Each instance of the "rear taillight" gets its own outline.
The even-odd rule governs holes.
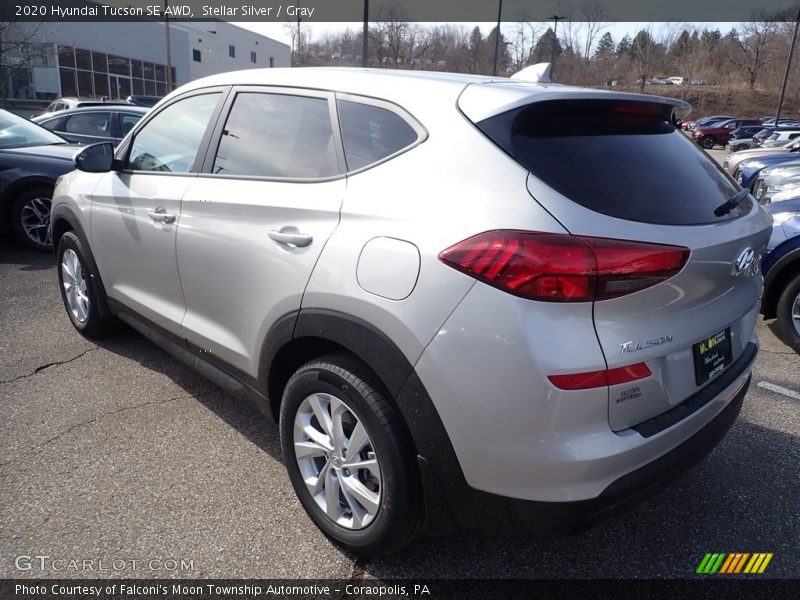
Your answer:
[[[551,383],[559,389],[568,390],[579,390],[596,388],[627,383],[648,377],[652,374],[650,370],[644,362],[632,365],[606,370],[572,374],[547,376]]]
[[[556,302],[583,302],[605,300],[630,294],[662,282],[678,273],[684,266],[690,254],[689,249],[675,246],[583,236],[510,230],[497,230],[479,234],[456,244],[440,253],[439,258],[446,264],[492,286],[520,297],[534,300]]]

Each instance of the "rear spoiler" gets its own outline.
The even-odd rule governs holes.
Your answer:
[[[687,102],[676,99],[651,95],[591,89],[544,83],[529,83],[522,80],[495,81],[472,83],[466,86],[459,96],[457,104],[462,113],[475,124],[486,119],[535,102],[566,100],[606,100],[621,103],[660,105],[665,109],[665,115],[672,121],[685,118],[692,111],[692,106]]]

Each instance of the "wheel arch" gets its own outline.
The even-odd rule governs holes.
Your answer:
[[[371,323],[341,312],[321,309],[304,309],[280,318],[270,331],[264,344],[259,379],[266,389],[271,413],[277,421],[284,387],[295,370],[309,361],[332,352],[343,351],[358,359],[375,377],[376,381],[387,395],[387,399],[399,412],[413,444],[423,485],[428,533],[436,534],[455,531],[459,522],[470,519],[458,511],[458,497],[470,492],[451,441],[441,418],[412,364],[392,340]]]
[[[782,254],[767,271],[765,275],[764,294],[762,299],[761,312],[767,318],[775,318],[777,311],[777,304],[782,291],[791,279],[800,272],[800,240],[797,240],[792,246],[784,250]]]

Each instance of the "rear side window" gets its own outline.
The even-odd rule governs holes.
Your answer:
[[[338,100],[338,107],[342,136],[348,171],[353,171],[378,162],[415,143],[419,137],[414,128],[395,112],[376,106],[344,100]]]
[[[93,136],[98,137],[107,137],[111,135],[110,126],[110,122],[111,116],[109,112],[93,112],[77,114],[67,118],[63,130],[68,133]]]
[[[271,178],[292,178],[309,179],[330,177],[339,174],[328,99],[311,97],[279,94],[240,92],[236,97],[224,127],[212,170],[213,174],[251,176]]]
[[[726,215],[715,217],[714,210],[737,193],[740,189],[720,168],[670,122],[669,109],[655,103],[608,100],[560,100],[534,103],[481,121],[477,127],[515,160],[535,176],[571,200],[596,212],[627,220],[654,224],[681,225],[712,223],[746,214],[752,207],[748,198]]]

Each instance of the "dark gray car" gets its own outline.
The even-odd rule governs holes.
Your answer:
[[[145,107],[120,105],[107,105],[84,107],[78,108],[32,119],[36,123],[59,134],[70,142],[82,144],[88,144],[104,142],[119,143],[149,109]]]

